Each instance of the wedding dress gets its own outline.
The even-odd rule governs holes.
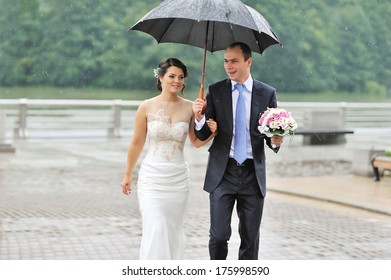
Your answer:
[[[162,109],[153,114],[149,113],[147,119],[147,125],[149,148],[147,153],[140,167],[137,186],[138,190],[138,194],[139,206],[142,218],[142,237],[140,249],[140,259],[170,260],[171,259],[183,259],[185,244],[185,235],[183,229],[183,220],[189,192],[189,170],[188,165],[185,161],[183,151],[185,141],[188,133],[189,123],[183,122],[171,123],[170,117],[165,115],[164,110]]]

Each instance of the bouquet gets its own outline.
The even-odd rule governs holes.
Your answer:
[[[297,128],[297,122],[292,118],[291,113],[281,108],[268,108],[262,115],[259,120],[258,130],[262,133],[269,137],[276,135],[284,136],[288,134],[294,134],[294,132]]]

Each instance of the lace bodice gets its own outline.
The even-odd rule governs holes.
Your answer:
[[[189,122],[181,122],[171,123],[171,120],[169,116],[165,115],[164,109],[161,109],[154,114],[148,113],[147,122],[149,149],[145,159],[149,161],[184,161],[183,152],[184,145],[188,132],[189,126]]]

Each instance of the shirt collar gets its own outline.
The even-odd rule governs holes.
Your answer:
[[[252,92],[253,83],[253,79],[251,75],[250,75],[248,79],[243,83],[245,87],[246,88],[244,89],[250,93]],[[231,91],[234,91],[235,87],[235,85],[238,83],[235,81],[231,80],[231,84],[232,86]]]

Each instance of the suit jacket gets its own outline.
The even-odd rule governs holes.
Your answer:
[[[204,190],[211,193],[219,184],[223,177],[228,161],[233,134],[232,86],[230,79],[225,79],[209,86],[206,98],[207,106],[205,112],[206,119],[212,118],[218,123],[218,133],[214,138],[212,144],[209,149],[209,155],[204,185]],[[264,83],[254,79],[251,102],[250,127],[250,133],[252,150],[257,181],[263,196],[266,196],[266,178],[264,144],[266,144],[277,153],[278,148],[274,149],[271,146],[270,138],[262,134],[258,130],[258,121],[262,113],[269,107],[277,107],[276,89]],[[204,140],[208,138],[211,133],[206,123],[200,131],[196,130],[196,134],[199,139]]]

